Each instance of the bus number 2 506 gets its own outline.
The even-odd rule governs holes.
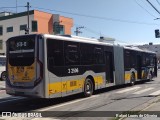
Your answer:
[[[69,75],[70,74],[74,73],[78,73],[79,71],[79,69],[77,68],[71,68],[69,69],[68,70]]]

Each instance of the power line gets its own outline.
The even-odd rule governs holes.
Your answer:
[[[17,8],[15,7],[0,7],[0,9],[12,8]]]
[[[0,9],[12,8],[14,9],[18,7],[26,7],[24,6],[18,6],[14,7],[0,7]]]
[[[85,30],[91,33],[95,34],[100,35],[100,33],[91,29],[87,27],[84,27],[84,31]]]
[[[85,28],[83,29],[89,32],[94,34],[95,36],[95,34],[100,36],[100,32],[98,32],[87,27],[83,27]],[[117,42],[125,43],[126,44],[131,44],[126,42],[125,41],[119,40],[118,40],[116,39]],[[83,25],[75,24],[73,25],[76,26],[81,26]],[[106,37],[108,35],[102,34],[102,36]]]
[[[136,4],[142,8],[144,10],[150,15],[155,18],[158,18],[156,17],[152,14],[150,12],[137,2],[137,0],[134,0]]]
[[[160,5],[160,2],[157,0],[156,0],[159,5]]]
[[[87,27],[83,27],[83,29],[91,33],[98,35],[100,35],[100,33],[91,29]],[[76,27],[76,28],[80,26],[84,26],[76,23],[75,23],[72,25]],[[65,21],[66,24],[70,25],[70,23]]]
[[[86,17],[91,18],[104,20],[109,21],[121,22],[126,23],[138,24],[149,25],[158,25],[159,27],[159,24],[152,23],[148,23],[137,21],[132,21],[119,19],[111,18],[96,16],[87,15],[83,14],[75,13],[67,12],[56,10],[43,8],[32,6],[33,7],[37,9],[43,9],[44,10],[57,12],[62,13],[73,15],[84,17]]]
[[[160,15],[160,11],[148,0],[146,0],[152,7],[155,11],[156,9],[156,13],[157,11]]]
[[[99,35],[100,37],[100,32],[94,30],[87,27],[82,27],[83,29],[89,32],[94,34],[95,35]],[[76,27],[76,28],[80,26],[84,26],[76,23],[75,23],[72,25]],[[124,41],[118,40],[116,39],[117,42],[125,43],[126,44],[131,44]],[[60,22],[64,22],[69,25],[72,24],[70,22],[62,21]],[[106,37],[107,36],[109,35],[102,34],[102,36]],[[81,33],[81,32],[80,31],[80,33]],[[92,37],[93,37],[93,36],[92,35]]]

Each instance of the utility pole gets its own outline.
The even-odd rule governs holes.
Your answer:
[[[16,1],[16,14],[17,12],[17,0]]]
[[[85,27],[82,26],[80,27],[76,27],[76,31],[74,31],[76,34],[77,37],[79,33],[83,33],[79,30]]]
[[[26,29],[25,34],[29,34],[29,28],[30,30],[29,25],[29,6],[30,8],[29,2],[27,2],[27,6],[24,7],[27,7],[28,17],[27,16],[28,23],[28,27]]]

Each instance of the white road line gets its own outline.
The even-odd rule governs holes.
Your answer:
[[[134,93],[132,94],[140,94],[151,90],[155,88],[147,88],[142,90],[141,90]]]
[[[76,100],[62,104],[55,106],[53,106],[46,108],[38,110],[39,111],[45,111],[56,108],[61,107],[67,105],[68,105],[82,101],[89,99],[96,98],[94,97],[99,97],[101,95],[96,95],[89,97]]]
[[[157,91],[150,94],[148,95],[160,95],[160,90]]]
[[[16,100],[25,99],[23,98],[14,98],[16,99],[4,100],[6,101],[1,101],[0,104],[3,103],[4,103]]]
[[[141,88],[141,87],[136,86],[138,87],[128,88],[127,88],[123,90],[122,90],[115,93],[123,93],[134,90]]]

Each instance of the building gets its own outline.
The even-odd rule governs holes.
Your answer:
[[[11,12],[1,12],[0,15],[0,17],[11,15],[13,15],[13,13]]]
[[[141,45],[137,46],[142,49],[146,49],[151,51],[156,52],[158,62],[159,60],[160,62],[160,44],[155,44],[155,45],[152,43],[148,43],[150,44]]]
[[[36,10],[33,10],[29,11],[29,34],[39,33],[54,34],[71,34],[71,29],[73,26],[73,19],[55,14],[48,13]],[[6,40],[11,37],[13,36],[20,35],[24,35],[28,25],[28,12],[23,12],[15,14],[5,13],[4,12],[0,14],[0,54],[2,54],[6,52]]]

